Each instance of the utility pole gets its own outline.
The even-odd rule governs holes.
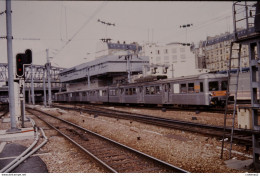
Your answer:
[[[15,113],[16,115],[15,106],[15,99],[14,80],[13,61],[12,41],[13,36],[12,35],[12,30],[11,11],[11,0],[6,0],[6,19],[7,43],[7,49],[8,67],[8,83],[9,101],[9,108],[11,125],[11,129],[7,130],[7,132],[12,133],[16,133],[14,132],[21,131],[17,128],[16,124],[16,120]]]
[[[172,65],[172,78],[174,78],[174,67],[172,63],[171,67]]]
[[[23,82],[22,87],[22,92],[23,90],[22,94],[23,92],[22,96],[23,94],[22,105],[22,121],[23,125],[22,123],[22,128],[26,127],[24,126],[24,122],[26,117],[25,116],[25,80],[22,80],[22,84]]]
[[[132,55],[128,54],[130,55],[125,56],[125,57],[127,61],[127,67],[128,79],[128,83],[131,83],[131,70],[130,63],[130,59],[132,59]]]
[[[47,49],[46,48],[47,63],[46,62],[47,72],[48,86],[48,105],[51,106],[52,102],[51,96],[52,98],[51,91],[51,85],[50,70],[50,66],[51,66],[49,58],[49,52],[48,54],[49,50]]]
[[[90,83],[91,85],[90,78],[90,70],[89,72],[90,68],[91,67],[87,67],[88,81],[88,90],[90,90]]]
[[[47,104],[46,101],[46,89],[45,76],[45,70],[47,69],[43,69],[43,84],[44,98],[44,106],[45,108]]]
[[[34,90],[34,85],[33,72],[34,74],[33,70],[33,66],[31,64],[30,70],[31,68],[31,96],[32,104],[35,105],[35,101]]]

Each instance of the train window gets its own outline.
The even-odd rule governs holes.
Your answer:
[[[194,91],[194,83],[188,83],[188,91],[189,93],[193,93]]]
[[[169,84],[165,84],[164,87],[164,91],[167,92],[169,91],[170,93],[171,89],[171,85]]]
[[[209,91],[218,91],[219,90],[218,85],[218,81],[211,81],[213,82],[209,82]]]
[[[167,84],[168,86],[168,91],[171,92],[171,84]]]
[[[129,88],[129,95],[132,95],[132,88]]]
[[[86,92],[82,92],[82,96],[86,96]]]
[[[186,84],[180,84],[180,92],[183,93],[187,93],[187,89]]]
[[[128,89],[125,89],[125,95],[126,95],[130,94],[128,93]]]
[[[136,93],[136,88],[133,88],[133,95],[137,94]]]
[[[203,86],[203,82],[200,82],[200,92],[203,92],[204,91]]]
[[[180,93],[180,88],[179,84],[173,84],[173,92],[176,93]]]
[[[151,94],[150,93],[149,87],[146,87],[145,89],[145,93],[147,94]]]
[[[221,84],[221,90],[227,90],[227,88],[228,82],[226,81],[222,81]]]
[[[150,94],[155,94],[155,90],[154,86],[151,86],[150,89]]]
[[[114,90],[109,90],[109,94],[112,96],[115,96],[116,95],[116,91]]]
[[[160,86],[156,86],[155,88],[155,92],[156,94],[160,94]]]
[[[139,93],[142,93],[143,89],[143,87],[139,87]]]
[[[102,90],[102,96],[106,96],[107,95],[107,91],[106,90]]]

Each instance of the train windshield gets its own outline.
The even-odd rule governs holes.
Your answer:
[[[221,84],[221,90],[227,90],[228,82],[226,81],[222,81]]]
[[[209,82],[209,91],[218,91],[219,90],[218,85],[218,81],[211,81],[213,82]]]

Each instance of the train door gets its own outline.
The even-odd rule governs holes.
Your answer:
[[[137,99],[138,103],[140,103],[144,102],[144,100],[143,87],[141,86],[139,86],[137,92]]]
[[[170,90],[171,88],[170,83],[165,83],[167,84],[162,84],[163,91],[162,89],[163,93],[162,91],[163,101],[162,99],[163,103],[169,103],[170,99]]]
[[[119,90],[120,94],[120,103],[125,103],[125,89],[124,88],[120,88],[120,92]]]

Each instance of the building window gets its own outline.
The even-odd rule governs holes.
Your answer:
[[[169,63],[169,56],[164,56],[164,63]]]
[[[180,52],[185,52],[185,48],[180,48]]]
[[[160,57],[156,57],[156,63],[160,63],[161,62],[161,58]]]
[[[177,62],[177,55],[173,55],[172,58],[172,62]]]
[[[172,51],[172,53],[177,53],[177,49],[175,48],[173,48]]]
[[[181,54],[180,57],[183,61],[184,60],[186,59],[186,56],[183,54]]]
[[[168,49],[165,49],[165,54],[168,54]]]
[[[160,50],[158,50],[157,53],[160,54]]]

